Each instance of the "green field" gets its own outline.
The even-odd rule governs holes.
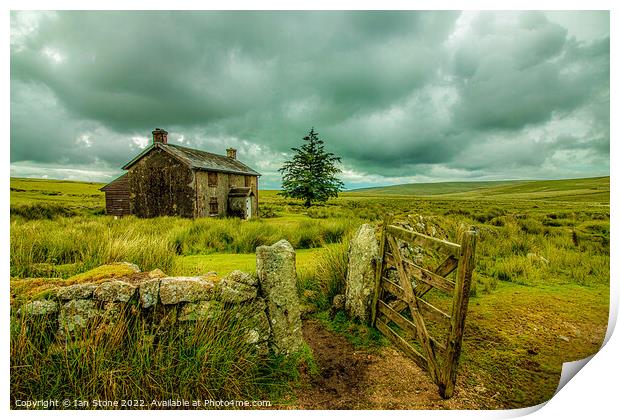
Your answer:
[[[276,191],[259,191],[261,219],[240,222],[232,219],[211,219],[191,220],[169,217],[144,220],[131,217],[117,219],[103,215],[104,200],[98,184],[45,180],[11,179],[11,267],[12,299],[17,302],[33,296],[24,285],[30,282],[44,293],[46,279],[54,283],[110,262],[127,261],[138,264],[143,270],[159,268],[172,275],[193,275],[215,271],[221,276],[237,268],[252,272],[255,268],[254,247],[286,238],[297,250],[300,295],[304,304],[316,306],[317,318],[325,320],[332,296],[342,290],[348,236],[362,223],[379,223],[387,211],[414,224],[420,214],[425,223],[438,227],[439,235],[454,242],[461,225],[475,225],[480,231],[475,275],[462,359],[461,377],[466,379],[462,386],[487,390],[479,396],[481,407],[521,407],[541,403],[552,396],[558,381],[562,362],[589,356],[599,348],[606,330],[609,296],[609,177],[568,180],[417,184],[349,191],[323,205],[306,209],[300,203],[280,197]],[[235,396],[243,396],[243,388]]]
[[[67,181],[24,178],[11,178],[10,187],[10,200],[12,206],[31,205],[37,203],[51,205],[57,205],[72,208],[97,209],[104,207],[104,193],[98,190],[105,185],[100,183]]]

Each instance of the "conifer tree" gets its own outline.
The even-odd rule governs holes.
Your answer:
[[[324,143],[312,127],[308,135],[303,138],[304,142],[300,148],[291,148],[295,153],[292,160],[284,162],[283,167],[279,169],[283,176],[281,195],[288,198],[303,199],[305,207],[309,207],[316,202],[325,202],[330,198],[338,196],[338,192],[343,190],[344,184],[335,176],[342,171],[335,164],[341,162],[341,158],[324,151]]]

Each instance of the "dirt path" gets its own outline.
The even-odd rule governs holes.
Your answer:
[[[312,349],[315,359],[320,369],[320,374],[315,377],[304,375],[302,386],[296,391],[297,401],[294,408],[307,409],[474,409],[497,408],[497,402],[480,394],[474,389],[468,389],[463,383],[459,383],[454,397],[449,400],[442,400],[437,393],[437,389],[426,373],[411,360],[393,348],[385,347],[376,355],[357,350],[342,336],[328,331],[315,321],[305,321],[303,331],[305,340]]]

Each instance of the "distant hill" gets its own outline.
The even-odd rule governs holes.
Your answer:
[[[466,182],[452,182],[409,184],[359,189],[342,193],[342,197],[429,197],[441,199],[540,200],[596,202],[608,204],[610,200],[610,176],[606,177],[557,180],[537,180]],[[39,204],[52,205],[97,211],[104,208],[104,194],[99,190],[104,184],[99,183],[23,178],[11,178],[10,183],[11,190],[10,195],[11,206]],[[263,198],[275,196],[276,190],[261,190]]]
[[[482,181],[480,182],[448,182],[426,183],[404,184],[380,187],[374,187],[351,190],[350,193],[361,193],[365,195],[369,194],[384,195],[417,195],[421,196],[459,193],[471,191],[478,189],[484,189],[495,186],[508,185],[514,183],[520,183],[524,181]]]
[[[566,201],[572,200],[609,202],[610,182],[610,177],[589,178],[556,180],[535,180],[464,182],[453,182],[406,184],[353,190],[345,194],[352,196],[427,196],[451,198],[498,198],[521,199],[540,199]]]

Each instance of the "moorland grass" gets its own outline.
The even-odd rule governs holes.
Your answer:
[[[189,324],[170,326],[155,324],[131,314],[129,307],[114,324],[98,319],[76,333],[68,334],[66,339],[58,338],[57,323],[49,320],[16,316],[11,318],[11,404],[14,409],[15,401],[58,400],[71,400],[71,406],[58,406],[65,409],[88,408],[129,408],[150,409],[163,408],[152,402],[184,399],[189,401],[220,400],[279,400],[297,375],[299,363],[312,365],[311,356],[307,348],[289,358],[258,354],[254,345],[248,343],[239,320],[245,316],[234,311],[223,311],[219,316]],[[131,402],[131,407],[94,407],[93,400]],[[73,405],[73,400],[91,403],[80,407]]]
[[[78,217],[32,220],[13,218],[11,225],[11,276],[20,278],[41,276],[50,266],[64,268],[54,273],[45,272],[47,276],[51,274],[67,277],[103,264],[122,261],[134,262],[143,270],[161,269],[165,272],[173,272],[175,256],[217,253],[252,253],[259,245],[270,245],[281,239],[286,239],[297,249],[312,248],[339,242],[345,234],[353,229],[359,221],[347,218],[324,220],[305,219],[299,222],[284,223],[282,217],[276,224],[262,219],[241,222],[237,219],[202,219],[192,220],[170,217],[147,219],[128,217],[117,219],[107,216],[78,216]]]
[[[27,219],[38,219],[45,218],[50,219],[62,216],[104,214],[104,193],[99,190],[104,184],[99,183],[53,180],[22,178],[11,178],[10,187],[10,210],[12,216],[17,216]]]
[[[273,191],[261,191],[261,210],[267,217],[245,222],[226,219],[189,220],[169,217],[145,220],[132,217],[117,219],[76,210],[78,216],[69,217],[53,211],[25,214],[11,212],[11,274],[16,287],[30,281],[39,287],[45,280],[18,280],[30,276],[68,277],[105,263],[120,261],[134,262],[144,270],[159,268],[170,274],[201,274],[206,270],[224,273],[238,266],[253,272],[254,247],[286,238],[298,251],[298,285],[302,303],[316,305],[320,321],[366,349],[382,343],[375,329],[347,321],[341,313],[330,316],[329,308],[334,295],[343,292],[348,236],[363,222],[377,224],[388,211],[401,218],[418,213],[442,229],[441,236],[457,243],[459,232],[473,224],[479,231],[474,282],[462,358],[462,379],[471,386],[484,385],[502,407],[522,407],[544,401],[553,395],[562,361],[584,357],[597,350],[604,334],[609,295],[609,177],[597,179],[522,183],[419,197],[364,192],[346,193],[324,205],[306,209],[299,203],[281,198]],[[136,344],[94,351],[88,338],[65,351],[76,352],[63,359],[34,345],[45,342],[45,335],[27,334],[17,321],[11,320],[12,395],[49,396],[48,388],[89,398],[99,394],[90,375],[104,382],[105,392],[115,395],[116,390],[142,389],[149,398],[176,395],[172,366],[179,366],[189,384],[203,381],[226,395],[262,395],[255,384],[261,383],[270,390],[285,389],[297,374],[297,368],[284,362],[262,361],[250,366],[248,376],[236,376],[229,383],[215,375],[213,381],[188,367],[200,364],[200,351],[154,355],[161,349]],[[22,194],[20,205],[48,205],[50,200],[76,199],[70,196],[32,193],[32,202]],[[59,363],[74,369],[81,357],[92,365],[77,372],[44,371],[44,365]],[[444,296],[429,293],[428,300],[449,312],[449,303]],[[200,340],[232,343],[233,337],[200,335]],[[189,345],[179,337],[169,337],[172,346]],[[223,353],[229,360],[238,360],[240,352]],[[209,344],[209,353],[219,350],[216,344]],[[140,365],[142,358],[149,358],[151,365]],[[12,198],[26,192],[12,191]],[[557,337],[570,336],[570,343]],[[188,387],[180,393],[191,395]],[[121,374],[113,380],[117,368]],[[135,369],[137,377],[127,373]],[[152,377],[154,371],[163,378]]]
[[[589,205],[582,203],[509,200],[501,204],[479,200],[394,199],[354,198],[345,196],[309,210],[268,191],[260,194],[274,217],[240,222],[236,219],[202,219],[192,220],[170,217],[143,219],[128,217],[117,219],[106,216],[86,216],[45,218],[32,220],[15,215],[11,218],[11,275],[16,278],[35,277],[68,277],[103,264],[124,261],[135,263],[144,270],[159,268],[168,273],[197,272],[204,268],[218,272],[226,271],[236,263],[233,254],[252,254],[257,246],[272,244],[283,238],[288,240],[295,249],[310,249],[332,244],[344,244],[339,248],[340,270],[331,270],[343,279],[345,267],[342,260],[346,246],[342,241],[363,222],[379,223],[379,216],[390,210],[398,218],[412,212],[423,214],[436,225],[441,226],[446,239],[456,242],[463,226],[474,225],[480,230],[473,294],[492,291],[500,280],[524,285],[553,284],[607,285],[609,281],[609,208],[596,203]],[[321,295],[329,300],[340,286],[334,280],[328,287],[326,281],[318,280],[324,271],[321,258],[312,268],[300,270],[300,275],[308,287],[319,291],[319,284],[324,285]],[[213,257],[206,268],[205,255],[230,254],[226,259]]]

